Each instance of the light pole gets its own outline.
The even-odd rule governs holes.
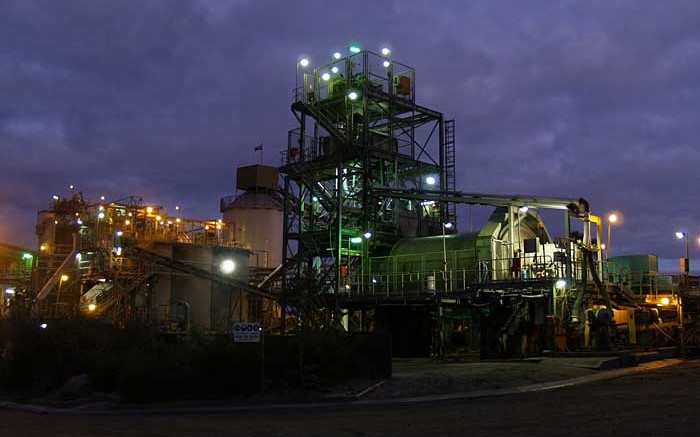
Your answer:
[[[305,68],[309,65],[309,61],[308,58],[302,57],[304,58],[299,59],[296,65],[295,87],[295,101],[298,100],[298,94],[297,96],[299,86],[298,81],[299,83],[299,79],[300,67]],[[303,92],[302,95],[303,97]]]
[[[56,299],[56,309],[57,313],[59,311],[60,299],[61,295],[62,283],[68,280],[70,278],[66,275],[64,274],[60,276],[58,288]]]
[[[446,229],[450,229],[454,226],[451,222],[447,222],[442,224],[442,232],[443,254],[443,273],[444,291],[447,292],[448,290],[448,280],[447,282],[448,274],[448,269],[446,247]]]
[[[618,219],[618,216],[614,213],[613,213],[608,216],[607,241],[607,243],[605,248],[606,254],[606,260],[610,259],[609,258],[610,251],[611,245],[610,247],[611,237],[611,225],[612,223],[616,223]]]
[[[689,284],[689,240],[687,231],[677,231],[675,234],[678,239],[685,239],[685,257],[681,265],[684,274],[683,277],[683,288],[687,288]],[[679,291],[677,299],[677,306],[679,322],[679,331],[681,354],[682,358],[684,355],[684,331],[683,316],[682,299]]]
[[[95,240],[96,246],[100,247],[100,242],[99,227],[100,219],[103,219],[105,216],[104,212],[100,211],[97,216],[96,226],[95,231]]]
[[[677,231],[675,234],[677,239],[685,239],[685,257],[681,263],[682,271],[684,274],[686,284],[687,286],[687,282],[689,273],[689,244],[688,233],[685,231]]]

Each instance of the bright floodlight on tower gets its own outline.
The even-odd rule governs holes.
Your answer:
[[[333,54],[333,58],[337,60],[341,59],[342,58],[342,54],[340,52],[336,52]]]
[[[361,48],[357,45],[354,44],[349,47],[349,51],[354,54],[359,53],[361,50]]]
[[[92,303],[91,302],[88,306],[88,311],[93,312],[94,312],[96,308],[96,304]]]
[[[385,68],[389,68],[391,64],[390,61],[386,60],[384,62],[383,60],[383,65]]]
[[[453,223],[451,222],[447,222],[443,224],[446,229],[451,229],[453,227]]]
[[[69,278],[68,276],[64,274],[65,275],[61,275],[60,280],[63,282],[67,281]]]
[[[567,285],[567,284],[566,280],[562,279],[558,279],[555,284],[556,288],[561,289],[565,288]]]
[[[363,237],[367,240],[369,240],[372,236],[372,232],[368,230],[363,233]]]
[[[350,238],[350,243],[357,244],[362,242],[362,237],[354,237]]]
[[[331,72],[335,74],[339,72],[339,68],[335,66],[334,65],[331,69]]]
[[[520,207],[519,210],[522,213],[527,213],[529,211],[529,207],[526,205],[524,205]]]
[[[391,50],[387,47],[383,47],[381,50],[382,55],[384,56],[388,56],[391,52]]]
[[[225,274],[231,274],[235,269],[235,262],[230,259],[226,259],[221,262],[219,267],[220,267],[221,272]]]
[[[684,238],[686,234],[685,231],[679,231],[675,232],[676,239],[682,239]]]
[[[615,213],[613,213],[608,216],[608,221],[612,223],[615,223],[617,221],[618,217]]]
[[[357,92],[353,90],[348,93],[347,96],[350,100],[356,100],[358,97],[359,96]]]
[[[425,180],[426,184],[431,185],[435,185],[436,181],[436,178],[433,176],[429,176],[425,178]]]
[[[331,76],[330,75],[328,72],[324,72],[321,76],[322,80],[327,81],[329,80]]]
[[[103,219],[105,216],[104,212],[100,212],[98,215],[99,220],[100,219]]]
[[[300,66],[305,68],[308,67],[308,66],[310,62],[308,58],[303,58],[299,60],[299,64]]]

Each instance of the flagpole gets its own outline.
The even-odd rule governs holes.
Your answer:
[[[260,162],[262,165],[263,161],[263,152],[264,148],[263,147],[263,143],[261,143],[253,149],[256,151],[259,151],[260,153]]]

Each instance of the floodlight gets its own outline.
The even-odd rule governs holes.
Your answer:
[[[562,279],[558,279],[555,284],[556,288],[561,289],[565,288],[567,285],[567,284],[566,280]]]
[[[342,58],[342,54],[340,52],[336,52],[333,54],[333,58],[337,60],[341,59]]]
[[[676,231],[675,234],[676,238],[681,239],[683,239],[685,237],[686,233],[683,231]]]
[[[529,207],[526,205],[519,207],[519,211],[522,213],[527,213],[529,211]]]
[[[324,72],[321,76],[321,79],[325,81],[328,81],[330,78],[330,74],[328,72]]]
[[[220,264],[220,268],[221,272],[225,274],[229,274],[233,272],[234,271],[236,266],[234,261],[230,259],[224,259]]]
[[[372,235],[371,231],[367,230],[369,231],[366,231],[363,235],[365,239],[369,240],[372,236]]]
[[[99,220],[100,219],[103,219],[105,216],[104,212],[100,212],[98,215]]]
[[[436,181],[436,178],[432,176],[429,176],[425,178],[425,180],[426,184],[431,185],[435,185]]]
[[[390,67],[391,64],[390,61],[386,60],[384,61],[383,62],[383,66],[386,68]]]
[[[359,95],[358,94],[356,91],[350,91],[347,96],[348,96],[349,99],[354,101],[355,100],[357,99]]]
[[[350,238],[350,243],[357,244],[362,242],[362,237],[354,237]]]
[[[349,50],[350,52],[356,54],[354,53],[358,53],[362,50],[361,49],[358,45],[351,45],[349,48]]]
[[[304,68],[308,66],[310,62],[307,58],[301,58],[303,59],[299,60],[299,65]]]
[[[391,50],[387,47],[383,47],[381,50],[381,54],[384,56],[388,56],[391,52]]]
[[[339,68],[335,66],[334,65],[331,69],[331,72],[335,74],[339,72]]]
[[[663,297],[662,299],[661,297],[660,303],[663,305],[669,305],[670,301],[671,300],[667,297]]]
[[[93,303],[92,303],[88,305],[88,311],[93,312],[95,311],[96,307],[97,306]]]
[[[453,227],[453,223],[451,222],[447,222],[443,224],[446,229],[451,229]]]

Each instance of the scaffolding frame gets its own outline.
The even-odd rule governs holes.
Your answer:
[[[366,270],[369,255],[387,254],[399,238],[407,236],[425,236],[441,234],[443,222],[455,220],[454,207],[450,202],[425,202],[383,194],[395,190],[403,192],[426,189],[426,177],[432,176],[440,193],[454,190],[455,161],[454,122],[446,120],[441,112],[416,104],[415,69],[375,52],[363,50],[304,73],[301,85],[294,89],[291,109],[298,126],[288,132],[288,146],[282,153],[281,171],[284,176],[284,210],[283,257],[286,273],[282,275],[282,291],[287,294],[307,283],[304,278],[314,277],[319,293],[330,294],[345,290],[350,284],[344,283],[344,278]]]

